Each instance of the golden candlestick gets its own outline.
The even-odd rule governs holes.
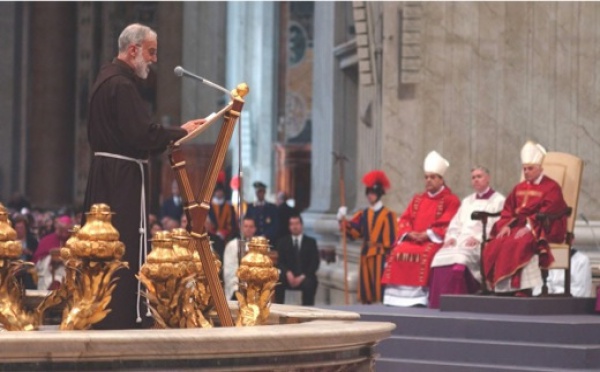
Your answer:
[[[265,324],[270,313],[270,308],[271,298],[278,279],[278,271],[273,265],[272,260],[268,257],[269,249],[269,240],[263,237],[253,237],[247,244],[249,252],[242,258],[240,266],[237,272],[237,276],[239,280],[239,289],[235,294],[239,304],[239,315],[235,326],[251,326]]]
[[[209,287],[208,281],[203,268],[202,261],[198,252],[194,250],[191,241],[191,236],[185,229],[181,228],[171,230],[174,241],[174,249],[177,253],[178,248],[183,252],[185,249],[191,257],[190,262],[193,268],[194,279],[193,284],[188,287],[192,290],[189,296],[206,318],[208,319],[208,313],[213,310],[215,306]],[[222,264],[213,250],[212,255],[216,270],[217,275],[220,273]]]
[[[8,219],[8,213],[6,208],[0,203],[0,322],[6,330],[13,331],[34,330],[38,328],[40,323],[38,317],[26,311],[23,306],[23,300],[24,290],[16,277],[17,273],[32,267],[32,263],[23,261],[19,259],[22,253],[22,246],[20,241],[16,240],[17,236],[16,232],[12,227]]]
[[[87,222],[82,228],[74,227],[72,236],[61,250],[61,257],[65,260],[66,272],[66,278],[59,289],[51,293],[38,307],[40,318],[45,310],[62,302],[66,302],[60,329],[65,330],[80,330],[87,329],[92,325],[101,321],[111,311],[108,307],[111,300],[111,296],[116,286],[114,274],[117,270],[128,267],[127,263],[120,260],[126,250],[123,243],[119,241],[119,232],[111,225],[112,213],[109,206],[105,204],[93,204],[87,215]]]
[[[174,229],[172,233],[166,231],[162,231],[155,234],[152,240],[152,251],[149,255],[146,263],[141,268],[138,278],[146,288],[145,296],[149,299],[151,311],[159,327],[164,328],[209,328],[213,326],[205,313],[212,309],[210,305],[211,299],[199,256],[190,252],[189,247],[191,238],[185,229]]]

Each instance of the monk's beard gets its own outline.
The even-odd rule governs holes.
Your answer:
[[[150,63],[145,62],[142,55],[142,51],[140,47],[135,58],[134,63],[135,68],[134,69],[136,75],[142,79],[146,79],[148,77],[149,71],[149,67]]]

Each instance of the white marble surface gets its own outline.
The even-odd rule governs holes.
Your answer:
[[[281,305],[272,305],[273,315],[301,319],[302,323],[235,328],[148,330],[104,331],[69,331],[47,330],[32,332],[0,332],[0,360],[6,363],[21,361],[98,361],[115,359],[122,360],[178,358],[190,357],[196,359],[220,357],[229,355],[237,357],[250,356],[284,355],[291,353],[305,353],[348,349],[363,345],[372,345],[389,336],[395,326],[391,323],[359,321],[356,313]]]

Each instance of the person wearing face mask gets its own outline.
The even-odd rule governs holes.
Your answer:
[[[386,174],[380,170],[374,170],[364,175],[362,181],[366,187],[365,196],[370,206],[355,213],[351,219],[346,222],[346,233],[351,239],[363,239],[360,258],[359,275],[358,301],[363,304],[381,303],[382,299],[383,287],[381,281],[382,274],[387,255],[396,239],[396,232],[395,225],[396,217],[395,213],[383,205],[381,198],[390,187],[390,183]],[[343,205],[338,211],[337,217],[340,222],[340,230],[343,230],[343,223],[347,210]]]
[[[221,171],[219,174],[211,202],[211,207],[209,211],[209,218],[212,224],[211,233],[217,235],[226,243],[236,235],[236,224],[235,211],[232,205],[225,197],[225,185],[224,183],[226,178],[225,173]]]
[[[384,304],[392,306],[411,307],[423,307],[428,305],[428,285],[430,266],[432,260],[436,253],[441,247],[450,222],[456,213],[460,205],[460,201],[446,184],[443,177],[450,163],[434,150],[425,157],[424,168],[425,192],[417,194],[413,197],[408,206],[399,219],[398,230],[399,239],[388,258],[382,281],[386,286],[384,294]]]
[[[149,155],[163,152],[170,143],[183,137],[204,123],[204,119],[191,120],[178,127],[166,127],[154,121],[140,92],[142,88],[137,80],[147,78],[151,65],[157,62],[157,33],[149,27],[139,24],[131,24],[124,29],[118,38],[118,55],[113,61],[102,66],[91,90],[88,123],[88,138],[93,156],[90,168],[84,202],[84,210],[88,211],[93,204],[107,203],[115,214],[112,221],[126,247],[123,259],[130,267],[116,271],[116,287],[109,306],[112,310],[102,322],[93,326],[97,329],[123,329],[138,328],[142,320],[140,288],[135,277],[144,261],[148,248],[147,204],[148,166]],[[148,316],[150,312],[142,311]]]

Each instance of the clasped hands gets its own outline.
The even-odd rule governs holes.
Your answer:
[[[478,240],[473,237],[468,237],[464,243],[464,245],[468,248],[473,248],[477,247],[480,244]],[[452,238],[450,238],[445,244],[445,246],[454,247],[457,243],[456,239]]]
[[[287,281],[291,288],[296,288],[301,285],[301,284],[305,278],[305,275],[303,274],[296,276],[290,271],[288,270],[286,273],[286,277]]]
[[[418,243],[422,243],[429,240],[429,237],[426,232],[410,232],[405,236],[410,240]]]
[[[502,227],[498,234],[497,233],[496,238],[501,238],[509,235],[510,233],[510,228],[507,224],[506,226]],[[518,239],[530,232],[530,229],[526,226],[521,228],[517,231],[517,232],[513,238]]]

